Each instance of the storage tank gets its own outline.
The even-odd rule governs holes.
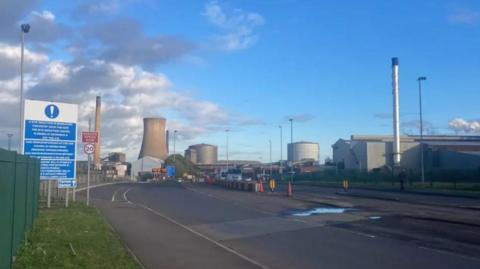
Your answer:
[[[191,162],[195,164],[197,163],[197,153],[195,149],[190,147],[186,150],[185,151],[185,158]]]
[[[299,142],[289,143],[287,148],[288,152],[288,161],[299,162],[303,160],[311,160],[318,161],[319,159],[319,144],[317,143],[302,141]]]
[[[167,156],[166,137],[165,126],[166,122],[166,118],[144,118],[144,130],[142,144],[138,160],[147,156],[156,158],[161,160],[165,160]]]
[[[193,145],[189,147],[189,150],[194,150],[196,154],[196,163],[199,164],[215,164],[217,161],[218,150],[217,146],[206,144],[196,144],[198,145]]]

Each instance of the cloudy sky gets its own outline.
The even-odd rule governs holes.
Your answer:
[[[232,159],[269,160],[268,141],[273,141],[273,160],[279,159],[280,124],[283,128],[285,142],[290,139],[288,118],[294,118],[294,139],[320,142],[322,160],[331,154],[331,145],[339,138],[348,138],[350,134],[391,134],[391,56],[400,58],[400,95],[402,131],[407,134],[418,134],[418,95],[416,78],[421,75],[429,78],[424,83],[424,116],[427,132],[434,134],[480,134],[478,102],[480,98],[480,3],[476,1],[349,1],[302,1],[298,0],[232,1],[127,0],[59,1],[1,0],[0,5],[0,147],[7,147],[7,133],[12,133],[14,146],[18,144],[20,23],[28,21],[32,29],[26,36],[25,70],[26,74],[25,88],[27,98],[80,104],[79,130],[86,130],[89,118],[93,118],[95,95],[102,95],[103,101],[102,152],[125,151],[129,160],[137,158],[142,134],[142,118],[146,116],[166,116],[168,129],[178,129],[177,151],[183,151],[189,144],[205,142],[218,145],[220,158],[225,156],[225,128],[230,130],[230,155]]]

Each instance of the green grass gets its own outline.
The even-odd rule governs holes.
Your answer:
[[[22,268],[112,268],[120,269],[140,268],[138,264],[134,261],[132,257],[122,245],[119,239],[114,233],[103,217],[95,208],[90,208],[80,203],[72,203],[69,208],[42,209],[33,229],[28,236],[27,244],[20,249],[13,268],[17,269]]]

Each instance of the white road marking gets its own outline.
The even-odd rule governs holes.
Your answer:
[[[127,195],[127,193],[133,188],[131,188],[127,189],[123,194],[123,197],[126,202],[131,204],[132,203],[128,200]]]
[[[422,249],[436,252],[442,254],[446,254],[448,255],[460,257],[470,259],[477,261],[480,261],[480,259],[477,258],[464,255],[451,252],[443,250],[435,249],[427,247],[422,246],[418,246],[418,248]]]
[[[372,238],[372,239],[377,237],[375,235],[359,232],[347,229],[335,227],[334,226],[330,226],[328,227],[332,228],[348,232],[354,234],[359,235],[365,237]]]
[[[123,188],[118,188],[120,189],[115,190],[115,192],[113,193],[111,201],[114,202],[115,200],[116,193],[119,192],[117,191]]]
[[[245,208],[261,213],[273,216],[277,216],[277,214],[249,206],[230,200],[214,195],[204,192],[194,189],[190,187],[184,186],[185,188],[186,189],[196,193],[210,197],[221,201],[225,201],[231,203],[236,206]]]
[[[127,193],[133,188],[129,188],[123,195],[126,201],[129,203],[136,205],[145,209],[156,215],[161,217],[172,223],[177,225],[186,230],[210,242],[227,251],[263,269],[268,269],[270,268],[232,249],[227,246],[220,243],[196,231],[189,227],[184,225],[169,217],[145,205],[129,201],[127,197]]]

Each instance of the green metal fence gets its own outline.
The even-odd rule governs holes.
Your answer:
[[[38,216],[38,205],[40,166],[39,159],[31,158],[24,155],[17,154],[16,152],[0,149],[0,269],[11,268],[12,262],[12,258],[26,238],[26,233],[32,228],[34,219]]]

